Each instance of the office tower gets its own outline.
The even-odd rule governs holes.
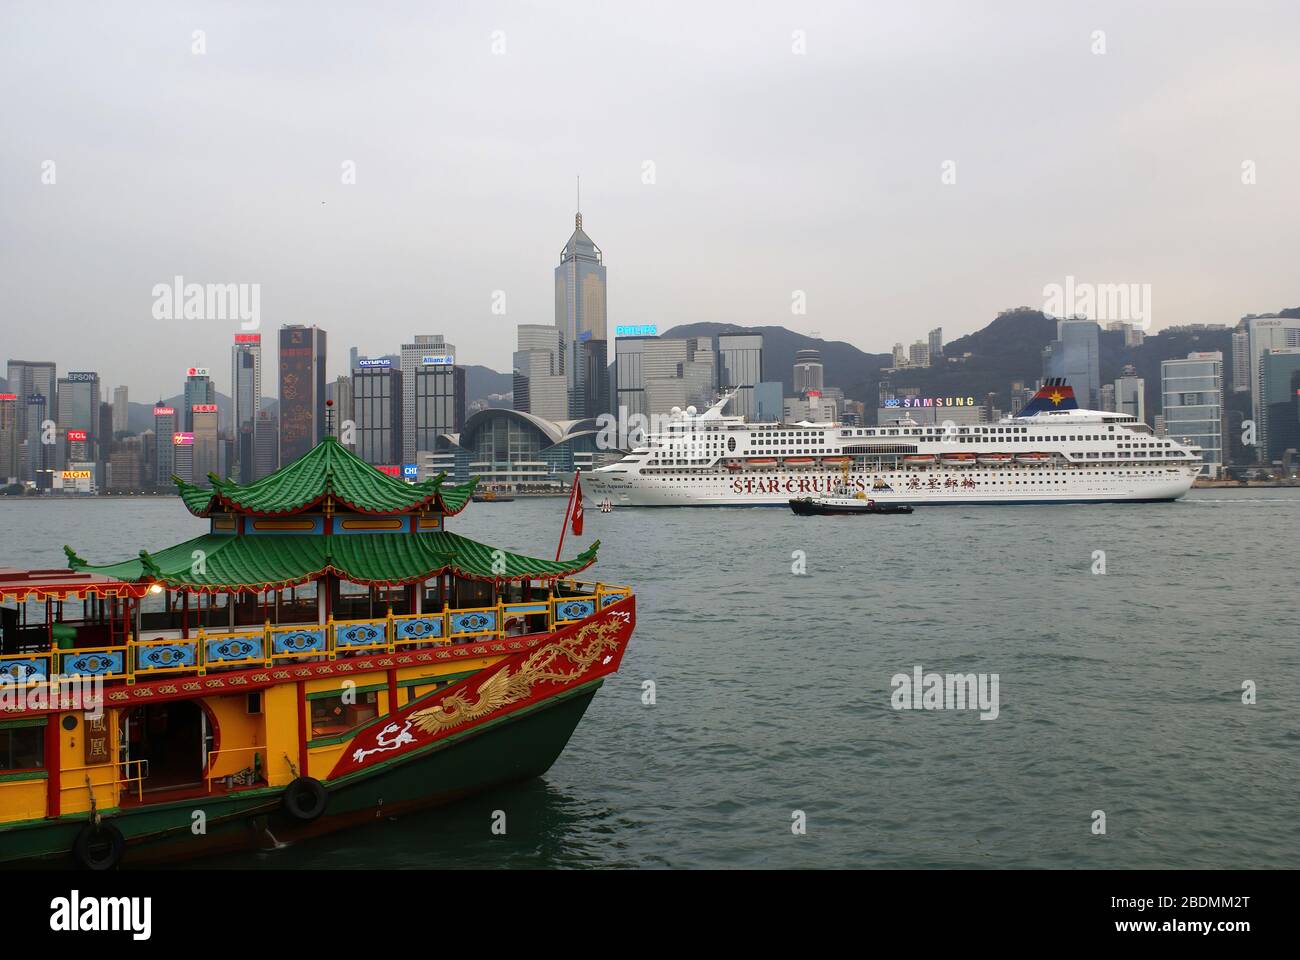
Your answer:
[[[255,422],[253,432],[254,459],[253,480],[259,480],[279,469],[279,432],[278,419],[266,411],[262,411]]]
[[[562,251],[559,265],[555,268],[555,324],[563,336],[566,353],[562,371],[567,379],[568,401],[568,419],[590,418],[607,411],[609,404],[606,271],[602,253],[582,229],[582,214],[578,212],[575,217],[575,229]]]
[[[55,362],[36,361],[8,360],[7,379],[8,390],[17,396],[20,407],[26,406],[27,398],[38,395],[43,398],[43,405],[46,410],[53,410],[57,389],[57,375]],[[18,440],[20,444],[28,438],[28,417],[25,412],[19,417],[18,428]]]
[[[1207,466],[1203,472],[1210,477],[1218,476],[1223,467],[1223,359],[1221,351],[1189,353],[1187,359],[1167,360],[1161,363],[1162,407],[1166,435],[1201,448],[1201,455]]]
[[[1137,376],[1135,368],[1131,365],[1125,365],[1121,377],[1114,382],[1114,411],[1133,416],[1140,422],[1146,422],[1145,401],[1145,380]]]
[[[1107,332],[1121,332],[1124,336],[1124,345],[1129,348],[1141,346],[1145,339],[1145,332],[1135,324],[1124,321],[1113,321],[1107,323],[1105,328]]]
[[[128,386],[119,386],[114,388],[112,405],[113,413],[112,428],[114,436],[129,430],[129,409]]]
[[[404,464],[415,463],[419,453],[432,452],[437,448],[437,436],[447,433],[458,433],[464,424],[466,413],[466,370],[452,363],[430,363],[422,361],[413,373],[415,414],[413,440],[407,438],[403,431],[403,449],[412,451],[412,456],[402,459]],[[403,374],[404,393],[406,378]]]
[[[56,418],[59,432],[67,445],[67,460],[81,462],[99,460],[97,450],[101,435],[100,422],[100,409],[101,399],[98,374],[92,371],[70,372],[57,383],[57,411]]]
[[[171,483],[171,478],[175,471],[174,460],[174,435],[179,432],[175,408],[163,405],[161,400],[153,407],[155,456],[154,461],[154,481],[157,486],[165,486]]]
[[[819,349],[805,348],[796,352],[793,370],[793,391],[795,395],[801,395],[809,391],[822,391],[824,384],[824,369]]]
[[[1115,384],[1102,384],[1100,392],[1100,410],[1107,412],[1116,412],[1116,388]]]
[[[1044,378],[1063,377],[1074,390],[1077,401],[1082,408],[1097,410],[1100,402],[1099,347],[1099,326],[1095,321],[1084,319],[1057,319],[1057,338],[1045,347],[1042,354]]]
[[[205,367],[189,367],[187,371],[183,392],[183,404],[181,410],[181,424],[179,430],[188,433],[193,432],[193,410],[195,405],[216,404],[216,391],[210,375],[210,369]]]
[[[145,485],[143,447],[141,437],[130,437],[122,440],[114,440],[111,445],[111,451],[107,466],[105,485],[109,490],[124,491],[134,491],[142,489]]]
[[[935,328],[928,333],[928,351],[930,362],[933,363],[942,357],[943,351],[943,341],[942,328]]]
[[[356,453],[367,462],[376,465],[394,465],[399,464],[403,449],[402,372],[390,366],[365,366],[362,360],[362,365],[353,372],[352,384]]]
[[[316,326],[286,325],[279,330],[279,463],[288,464],[311,450],[323,438],[326,391],[326,332]]]
[[[214,403],[207,404],[195,404],[191,412],[193,444],[193,482],[203,485],[209,485],[209,473],[221,476],[222,467],[218,431],[218,406]]]
[[[352,428],[347,425],[355,423],[352,398],[352,378],[350,374],[337,377],[335,381],[333,395],[334,405],[333,430],[335,437],[351,448],[353,444]]]
[[[896,342],[893,348],[893,359],[892,363],[895,368],[899,368],[907,366],[907,356],[906,349],[901,342]]]
[[[1261,411],[1257,437],[1262,461],[1268,463],[1282,459],[1286,449],[1295,447],[1295,437],[1289,423],[1297,396],[1291,386],[1293,378],[1300,370],[1300,348],[1265,349],[1260,363]]]
[[[918,340],[909,347],[908,362],[908,366],[924,368],[930,366],[929,350],[925,341]]]
[[[737,392],[735,397],[723,412],[727,414],[753,418],[756,414],[754,391],[756,385],[763,380],[763,339],[761,335],[748,335],[720,334],[717,339],[719,389],[736,388]]]
[[[521,324],[517,329],[517,349],[513,356],[513,409],[553,421],[569,420],[568,379],[565,372],[566,342],[561,327],[536,324]]]
[[[1263,420],[1261,378],[1261,359],[1265,350],[1300,348],[1300,318],[1284,318],[1273,315],[1245,317],[1249,356],[1249,377],[1252,406],[1252,417],[1257,425]]]
[[[173,473],[176,478],[187,483],[194,483],[196,479],[194,468],[194,438],[192,432],[175,432],[172,436],[173,449],[172,453],[173,465]]]
[[[1250,370],[1250,334],[1243,322],[1231,335],[1232,367],[1232,389],[1233,393],[1246,392],[1251,389]]]
[[[56,459],[61,463],[60,448],[63,439],[55,428],[50,418],[49,401],[45,395],[37,393],[26,396],[23,429],[26,439],[21,442],[21,461],[20,472],[25,480],[32,480],[38,489],[46,490],[51,488]],[[47,424],[52,427],[48,431]]]
[[[432,451],[437,433],[459,431],[465,415],[465,370],[455,364],[455,347],[440,335],[416,335],[412,343],[401,345],[400,360],[402,390],[402,463],[415,463],[417,451]]]
[[[235,333],[232,349],[232,425],[237,434],[243,426],[254,424],[261,409],[262,375],[261,334],[257,333]]]
[[[0,485],[16,482],[20,474],[20,458],[19,437],[20,407],[18,395],[12,392],[0,393]]]

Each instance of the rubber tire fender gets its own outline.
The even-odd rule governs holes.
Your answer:
[[[282,801],[285,812],[294,819],[304,822],[311,822],[319,818],[324,812],[327,805],[328,795],[324,785],[317,779],[305,776],[300,776],[289,784],[284,793]]]
[[[110,822],[102,821],[98,824],[88,823],[83,826],[76,837],[72,850],[73,858],[79,868],[94,871],[105,871],[115,869],[121,861],[125,850],[125,839],[121,831]],[[94,848],[106,841],[109,846],[101,854]]]

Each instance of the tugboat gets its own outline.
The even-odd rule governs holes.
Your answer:
[[[829,496],[790,498],[789,504],[794,514],[804,516],[827,516],[869,514],[912,514],[913,508],[907,505],[879,504],[861,491],[852,491],[849,485],[849,464],[846,460],[843,466],[843,476]],[[889,490],[888,484],[874,488]]]
[[[444,523],[469,503],[476,483],[452,486],[441,475],[413,484],[383,474],[329,436],[301,458],[247,486],[209,474],[210,489],[174,478],[183,505],[206,526],[194,539],[113,563],[91,564],[67,546],[68,569],[0,570],[0,736],[8,761],[0,775],[0,864],[51,859],[94,869],[185,858],[231,848],[276,845],[544,774],[560,754],[605,677],[618,670],[636,621],[631,588],[572,579],[596,561],[598,541],[571,559],[551,561],[514,554],[450,533]]]

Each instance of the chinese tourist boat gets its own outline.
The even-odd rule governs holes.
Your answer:
[[[572,559],[552,561],[520,556],[450,533],[444,523],[470,501],[475,483],[452,487],[440,476],[413,485],[381,473],[329,437],[301,458],[249,486],[211,476],[211,489],[176,481],[183,504],[209,528],[189,541],[114,563],[92,565],[67,546],[69,569],[0,570],[0,863],[50,858],[98,869],[285,842],[456,798],[544,773],[560,754],[604,678],[618,669],[635,624],[635,599],[628,588],[571,579],[596,561],[598,541]]]

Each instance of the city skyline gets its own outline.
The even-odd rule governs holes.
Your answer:
[[[9,297],[5,344],[11,358],[50,358],[57,341],[61,370],[98,370],[105,384],[129,383],[137,401],[174,395],[175,371],[199,364],[221,370],[240,322],[154,318],[154,287],[172,282],[259,285],[263,336],[290,322],[317,326],[371,354],[394,349],[414,330],[437,329],[458,345],[459,361],[508,372],[517,325],[551,320],[556,229],[573,217],[572,176],[582,174],[584,218],[618,275],[607,318],[612,326],[710,321],[787,327],[883,353],[941,323],[950,340],[982,327],[1005,306],[1041,307],[1049,283],[1150,283],[1153,332],[1181,323],[1223,323],[1292,305],[1296,130],[1273,121],[1300,75],[1286,42],[1300,14],[1282,5],[1185,13],[1177,41],[1168,38],[1162,12],[1109,6],[1056,16],[1026,5],[986,13],[945,4],[925,12],[746,7],[752,26],[738,31],[733,10],[700,9],[686,34],[666,20],[629,29],[613,10],[543,11],[503,4],[442,12],[434,29],[414,6],[339,14],[332,27],[271,15],[251,26],[237,12],[185,6],[117,11],[4,10],[0,20],[14,44],[0,71],[14,95],[2,101],[8,127],[26,132],[0,154],[8,221],[0,270]],[[289,34],[315,58],[356,60],[345,79],[323,76],[285,50]],[[549,91],[558,84],[581,87],[590,126]],[[326,379],[344,371],[345,354],[332,352]],[[148,342],[150,363],[140,370],[133,356]],[[554,79],[545,91],[524,81],[540,74]],[[192,53],[194,30],[203,29],[205,51]],[[270,144],[250,160],[247,142]]]

